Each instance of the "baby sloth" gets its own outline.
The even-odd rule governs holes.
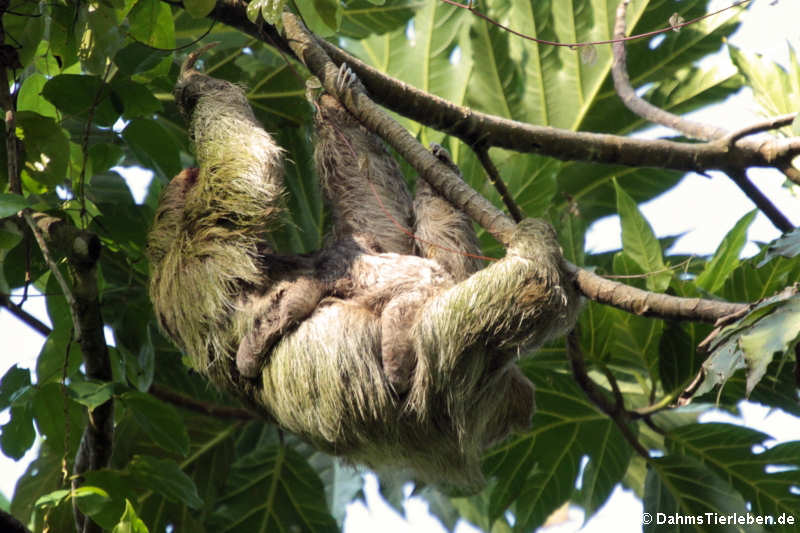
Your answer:
[[[282,256],[269,249],[264,234],[277,224],[283,195],[281,150],[257,122],[240,87],[193,70],[193,55],[184,65],[175,88],[176,101],[187,118],[199,168],[182,172],[165,189],[148,239],[152,301],[161,328],[189,355],[196,369],[324,451],[382,470],[403,469],[422,481],[474,491],[485,483],[480,467],[481,452],[513,431],[528,428],[534,405],[534,387],[514,363],[516,356],[568,331],[577,319],[579,300],[550,224],[528,218],[519,224],[505,257],[482,270],[474,256],[480,253],[470,220],[429,187],[419,182],[413,202],[397,164],[377,138],[366,130],[330,94],[315,95],[316,161],[322,190],[332,213],[332,237],[323,249],[308,255]],[[357,83],[347,70],[341,70],[340,83]]]

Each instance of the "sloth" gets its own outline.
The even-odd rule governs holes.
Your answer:
[[[380,471],[400,471],[424,483],[472,493],[486,484],[479,464],[483,450],[514,432],[529,428],[534,407],[534,388],[514,360],[572,329],[578,315],[579,298],[551,225],[541,220],[528,218],[518,224],[505,257],[483,268],[472,221],[420,179],[413,199],[398,165],[379,139],[363,127],[330,93],[310,94],[316,135],[315,159],[320,185],[332,218],[330,235],[322,249],[309,254],[285,255],[270,248],[266,235],[280,224],[284,196],[282,150],[255,118],[241,87],[195,70],[193,54],[182,67],[174,92],[195,148],[198,168],[183,171],[164,188],[148,239],[151,299],[159,326],[190,358],[194,367],[216,385],[233,392],[271,420],[324,451]],[[339,84],[359,83],[347,68],[340,71]],[[446,164],[457,170],[443,148],[433,152]]]

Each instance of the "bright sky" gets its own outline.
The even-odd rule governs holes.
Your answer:
[[[672,250],[681,253],[710,254],[717,248],[722,238],[738,219],[753,208],[752,203],[725,177],[716,174],[711,179],[695,175],[688,177],[674,190],[640,207],[659,236],[685,233]],[[756,0],[744,20],[743,26],[731,40],[734,45],[784,64],[788,62],[787,39],[800,53],[800,3],[796,0]],[[400,517],[377,496],[377,487],[374,477],[368,477],[366,493],[369,509],[360,503],[349,506],[345,530],[349,533],[379,530],[383,533],[419,532],[444,533],[444,529],[427,512],[425,503],[412,497],[406,504],[407,521]],[[630,492],[618,488],[608,504],[582,529],[583,513],[578,509],[571,509],[569,522],[547,530],[556,533],[576,532],[603,533],[610,531],[625,533],[641,532],[641,504]],[[43,339],[5,311],[0,310],[0,338],[4,339],[0,356],[0,376],[13,364],[31,368],[41,348]],[[694,116],[694,120],[704,120],[732,129],[754,121],[760,114],[746,92],[715,108]],[[744,423],[770,434],[780,440],[800,440],[800,423],[780,413],[769,413],[759,406],[743,406]],[[755,182],[795,224],[800,224],[800,199],[783,186],[783,179],[773,172],[755,170],[749,175]],[[616,216],[596,222],[587,236],[587,249],[594,251],[620,248],[619,222]],[[0,454],[0,490],[10,499],[14,484],[30,459],[30,455],[17,463]],[[774,239],[780,233],[760,214],[748,233],[750,241],[764,242]],[[25,304],[26,310],[49,324],[42,297],[31,297]],[[133,173],[128,181],[136,197],[143,190],[148,177]],[[710,11],[729,5],[731,0],[713,1]],[[460,524],[456,531],[462,533],[477,531],[466,524]],[[720,419],[741,423],[742,419],[733,419],[727,415],[715,415]],[[0,424],[7,422],[8,413],[0,413]],[[751,254],[756,251],[753,245],[744,252]]]

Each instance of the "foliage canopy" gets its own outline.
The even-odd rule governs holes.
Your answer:
[[[2,15],[6,48],[17,52],[19,64],[6,70],[15,94],[13,132],[22,144],[19,154],[2,151],[0,175],[0,293],[4,307],[27,319],[10,291],[32,284],[45,295],[52,327],[39,329],[47,336],[33,372],[14,366],[0,381],[0,409],[11,410],[0,439],[3,454],[20,459],[41,434],[38,454],[18,484],[9,510],[34,531],[73,529],[72,504],[103,528],[116,531],[337,531],[348,503],[361,495],[361,473],[249,414],[191,372],[156,327],[147,293],[146,232],[164,184],[192,161],[190,142],[170,95],[181,58],[201,40],[221,43],[203,58],[206,73],[245,85],[257,116],[287,151],[288,223],[271,235],[278,250],[301,253],[321,247],[327,221],[313,171],[310,109],[304,98],[305,67],[265,37],[254,37],[240,29],[283,3],[259,0],[240,10],[239,29],[218,22],[219,5],[212,0],[98,0],[74,3],[17,0]],[[708,353],[695,349],[712,331],[713,325],[639,316],[590,300],[580,319],[580,343],[589,377],[609,403],[624,398],[624,416],[613,419],[587,396],[572,371],[562,342],[520,362],[537,389],[533,428],[491,449],[483,466],[494,482],[478,496],[446,496],[429,487],[418,489],[447,528],[463,517],[487,531],[531,531],[568,500],[594,514],[620,482],[643,498],[646,512],[690,515],[743,513],[800,518],[800,441],[765,448],[769,435],[728,424],[699,424],[698,416],[716,404],[731,410],[744,397],[800,416],[795,356],[800,326],[800,299],[789,291],[765,301],[714,337]],[[651,125],[624,106],[611,81],[612,48],[597,44],[591,54],[521,39],[464,9],[439,1],[322,0],[296,3],[311,30],[389,76],[457,104],[500,117],[553,128],[630,136]],[[523,213],[552,221],[569,260],[654,292],[752,303],[772,295],[800,278],[800,234],[788,233],[750,260],[739,259],[754,212],[740,219],[710,258],[669,255],[672,238],[658,239],[636,205],[675,187],[684,174],[682,169],[592,163],[554,154],[491,149],[491,158]],[[651,104],[680,115],[720,101],[749,86],[769,116],[794,112],[800,107],[800,63],[793,52],[788,71],[728,45],[735,72],[698,67],[698,61],[719,51],[746,12],[734,8],[671,33],[627,42],[627,66],[631,81]],[[107,348],[111,379],[99,380],[88,371],[76,333],[75,310],[28,230],[14,215],[25,207],[100,238],[95,287],[104,324],[116,342]],[[566,44],[612,40],[617,0],[519,1],[491,0],[480,4],[484,14],[537,38]],[[83,486],[72,488],[62,479],[62,460],[71,475],[88,415],[114,399],[114,429],[109,466],[85,473]],[[396,114],[395,118],[425,145],[433,141],[448,146],[467,183],[499,207],[502,201],[474,151],[454,137]],[[644,33],[705,12],[707,1],[633,0],[628,7],[628,34]],[[622,219],[622,250],[594,255],[584,250],[584,236],[591,222],[615,212]],[[155,175],[142,202],[136,202],[118,168],[128,166],[148,168]],[[402,480],[383,479],[382,490],[398,506]],[[484,253],[499,256],[503,247],[482,231]],[[56,267],[75,286],[83,274],[61,261]],[[22,195],[8,175],[18,154]],[[698,390],[690,387],[702,368],[707,377]],[[782,136],[798,135],[797,124],[780,129]],[[692,404],[678,407],[688,389],[694,393]],[[647,460],[635,452],[634,441],[651,454]],[[794,531],[794,525],[775,525],[771,530]],[[416,173],[405,164],[411,186]]]

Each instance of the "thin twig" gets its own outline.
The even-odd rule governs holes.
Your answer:
[[[617,398],[616,403],[612,404],[601,391],[599,386],[590,378],[586,369],[586,365],[580,345],[577,330],[573,330],[567,337],[567,352],[570,362],[574,378],[591,402],[613,420],[620,430],[624,437],[635,451],[646,460],[650,459],[649,453],[638,440],[629,426],[629,417],[627,412],[621,404],[621,393],[617,390],[615,394]]]
[[[490,181],[499,194],[511,217],[516,222],[520,222],[525,216],[514,200],[513,197],[499,173],[488,152],[488,148],[484,146],[477,146],[472,148],[487,173]]]
[[[791,125],[797,116],[797,112],[768,118],[760,122],[754,123],[729,133],[722,138],[722,142],[730,146],[740,139],[747,136]]]
[[[672,407],[676,400],[676,394],[668,394],[660,400],[649,405],[631,410],[630,413],[631,419],[647,418],[656,413],[669,408]]]
[[[773,224],[784,233],[794,230],[794,226],[782,212],[774,205],[770,199],[753,184],[747,176],[744,170],[737,168],[732,168],[725,171],[729,177]]]
[[[250,421],[264,418],[262,414],[257,414],[252,411],[246,409],[226,406],[222,406],[200,401],[185,395],[176,392],[166,387],[156,384],[152,384],[148,392],[157,398],[182,408],[202,414],[218,418],[242,420]]]
[[[51,333],[52,329],[46,324],[11,301],[9,296],[4,294],[0,294],[0,305],[6,309],[17,318],[35,331],[46,337]]]
[[[50,271],[56,280],[70,309],[75,309],[76,302],[69,284],[64,277],[58,265],[53,258],[48,245],[40,229],[33,219],[30,210],[23,210],[22,215],[31,230]],[[72,314],[73,324],[77,336],[81,335],[81,325],[77,320],[76,316]]]

